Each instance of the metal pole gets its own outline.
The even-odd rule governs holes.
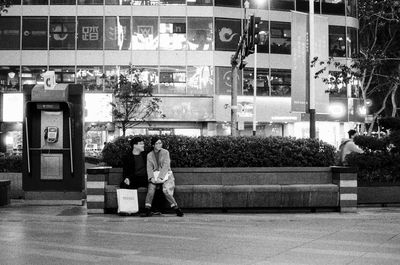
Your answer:
[[[314,33],[314,0],[310,0],[309,3],[309,56],[308,61],[309,75],[309,101],[310,127],[310,138],[314,139],[315,137],[316,139],[316,125],[315,112],[316,114],[315,105],[315,91],[314,72],[312,67],[311,66],[311,60],[313,59],[314,55],[314,42],[315,38]]]
[[[238,77],[238,72],[237,61],[236,63],[232,62],[231,77],[232,82],[231,101],[231,136],[237,137],[237,95],[238,81],[237,83]]]
[[[256,106],[257,88],[257,44],[255,44],[254,47],[254,71],[253,90],[253,136],[257,135],[256,134],[256,125],[257,121],[256,116]]]

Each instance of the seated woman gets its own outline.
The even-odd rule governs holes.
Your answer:
[[[145,202],[145,207],[146,211],[144,216],[151,216],[151,209],[152,203],[157,186],[158,185],[162,186],[163,193],[173,209],[174,209],[178,217],[182,217],[184,214],[178,206],[173,196],[175,186],[174,177],[170,167],[170,158],[169,151],[163,148],[162,147],[162,141],[157,137],[153,137],[151,140],[151,145],[153,149],[147,156],[147,165],[148,185],[148,189]]]

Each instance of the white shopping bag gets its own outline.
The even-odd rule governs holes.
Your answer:
[[[131,189],[117,189],[118,214],[119,213],[125,213],[129,214],[136,213],[139,211],[138,202],[137,190]]]

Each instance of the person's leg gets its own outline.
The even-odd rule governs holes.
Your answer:
[[[178,216],[182,217],[184,215],[182,211],[178,206],[176,201],[173,196],[174,190],[175,185],[173,180],[167,180],[163,185],[163,192],[167,200],[170,204],[171,208],[173,208]]]
[[[154,196],[156,188],[156,185],[152,183],[149,183],[145,201],[145,216],[150,216],[151,214],[151,209],[152,203]]]

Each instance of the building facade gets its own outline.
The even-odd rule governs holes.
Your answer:
[[[196,136],[203,135],[230,135],[231,57],[236,49],[245,24],[244,18],[253,15],[261,18],[260,30],[266,33],[258,46],[257,61],[257,76],[256,131],[259,136],[284,136],[309,137],[307,115],[292,111],[292,97],[300,85],[293,82],[293,49],[296,23],[292,16],[299,12],[308,12],[309,4],[306,0],[267,0],[262,4],[255,0],[249,0],[249,8],[245,9],[241,0],[29,0],[23,0],[14,4],[0,19],[0,114],[2,151],[18,150],[21,141],[22,95],[23,85],[43,82],[42,73],[55,70],[57,83],[76,83],[84,85],[87,111],[85,119],[88,130],[86,144],[95,145],[100,149],[103,143],[120,134],[112,124],[112,119],[109,113],[112,88],[110,84],[122,73],[126,73],[130,65],[141,71],[141,78],[144,83],[153,83],[154,89],[153,94],[162,99],[161,107],[166,117],[129,130],[127,134],[149,134],[166,133]],[[326,43],[327,54],[339,60],[345,60],[358,50],[357,29],[357,0],[321,0],[315,2],[314,12],[327,21]],[[354,83],[340,86],[335,94],[329,95],[331,104],[341,106],[333,113],[317,114],[317,137],[337,146],[348,128],[354,127],[362,117],[358,113],[357,89]],[[247,67],[239,72],[238,102],[240,135],[252,135],[252,111],[254,75],[254,55],[249,55]]]

